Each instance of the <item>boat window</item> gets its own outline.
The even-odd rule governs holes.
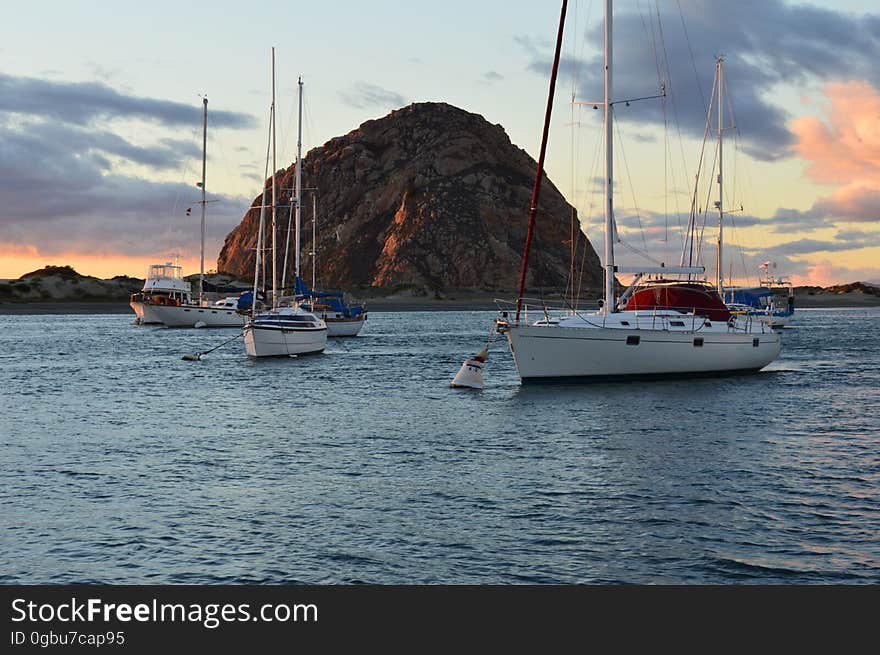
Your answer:
[[[629,322],[627,321],[620,321],[621,325],[624,325],[629,326]]]
[[[640,340],[640,336],[628,336],[626,342],[627,345],[639,345]]]
[[[704,339],[701,337],[696,337],[698,338],[694,338],[693,343],[694,347],[702,347],[704,343]]]
[[[758,347],[760,342],[759,338],[754,338],[752,343],[753,347]]]
[[[684,322],[682,321],[672,320],[674,321],[670,321],[670,325],[679,327],[683,327],[684,326]]]

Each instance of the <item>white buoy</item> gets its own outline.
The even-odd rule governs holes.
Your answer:
[[[462,388],[483,389],[483,370],[485,362],[488,357],[488,352],[485,348],[480,351],[471,359],[465,360],[450,386],[454,388]]]
[[[198,321],[194,324],[194,328],[203,328],[207,326],[206,322],[202,321]]]

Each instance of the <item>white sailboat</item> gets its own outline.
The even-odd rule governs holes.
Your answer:
[[[240,327],[244,326],[245,316],[237,311],[237,297],[228,297],[212,302],[205,300],[204,285],[205,269],[204,265],[205,251],[206,185],[207,110],[208,99],[203,97],[203,127],[202,174],[199,186],[201,190],[201,233],[200,268],[198,298],[193,300],[189,283],[182,279],[180,266],[168,264],[151,266],[143,289],[136,299],[133,295],[130,304],[142,323],[158,323],[170,327]]]
[[[350,302],[342,291],[326,291],[318,290],[316,284],[316,194],[312,193],[312,244],[310,254],[312,258],[312,271],[311,288],[301,276],[300,235],[302,208],[302,103],[303,85],[301,77],[298,81],[299,100],[299,121],[293,204],[296,228],[295,255],[293,276],[294,286],[293,294],[300,307],[317,315],[326,323],[329,337],[347,337],[359,334],[367,318],[366,307],[362,304]],[[285,243],[285,253],[282,280],[282,289],[287,288],[287,250],[290,238],[288,221],[288,237]]]
[[[645,275],[691,275],[703,273],[702,267],[648,267],[626,268],[615,265],[614,255],[612,95],[612,1],[605,0],[605,59],[604,100],[600,103],[604,109],[606,154],[605,163],[605,298],[598,312],[588,314],[575,312],[553,318],[542,305],[538,310],[543,318],[530,324],[528,320],[528,306],[523,297],[529,250],[537,208],[546,142],[567,4],[563,2],[540,155],[537,169],[519,293],[513,320],[505,311],[496,323],[497,330],[507,338],[520,377],[523,382],[557,380],[567,381],[643,377],[686,377],[699,375],[758,371],[779,356],[781,344],[779,336],[760,322],[731,316],[717,296],[709,297],[709,305],[720,304],[721,313],[699,309],[694,305],[653,307],[647,310],[631,307],[637,297],[633,284],[619,300],[615,295],[615,273],[634,273],[636,283]],[[699,284],[670,282],[661,290],[687,298],[705,294],[706,288]]]
[[[251,357],[275,357],[321,353],[326,347],[328,330],[324,321],[302,308],[294,301],[289,305],[280,305],[277,282],[276,249],[276,210],[277,206],[275,164],[275,68],[273,47],[272,52],[272,99],[270,113],[271,145],[273,165],[272,182],[272,282],[271,309],[258,312],[257,300],[260,283],[261,256],[263,248],[262,241],[265,223],[265,192],[261,210],[255,264],[252,317],[245,325],[243,332],[246,352]],[[296,237],[297,272],[299,257],[299,221],[297,212]],[[297,174],[296,202],[298,207],[301,192],[299,178]],[[299,103],[301,124],[302,95],[300,83]]]

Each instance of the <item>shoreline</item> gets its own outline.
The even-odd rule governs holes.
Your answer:
[[[494,311],[498,309],[494,301],[496,296],[477,296],[445,299],[412,298],[404,297],[369,298],[363,300],[367,306],[368,311],[378,313],[420,311]],[[41,301],[42,302],[0,303],[0,315],[61,315],[134,314],[127,302],[82,302],[60,301],[53,302]],[[861,309],[875,307],[880,307],[880,297],[857,293],[796,297],[795,304],[796,311],[800,309]]]

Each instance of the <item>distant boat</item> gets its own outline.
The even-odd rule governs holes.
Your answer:
[[[329,337],[336,337],[357,336],[361,330],[367,318],[367,311],[364,305],[351,303],[347,301],[343,292],[339,291],[316,291],[307,287],[300,277],[296,277],[295,296],[298,300],[301,307],[320,316],[327,326]]]
[[[193,300],[190,284],[182,279],[181,266],[168,264],[151,266],[142,293],[132,297],[130,304],[142,323],[158,323],[170,327],[243,327],[245,320],[244,315],[236,311],[238,297],[229,297],[210,303],[205,299],[204,286],[204,258],[205,250],[206,180],[207,112],[208,99],[203,97],[203,128],[202,177],[198,185],[201,190],[201,260],[198,297]]]
[[[780,328],[789,324],[793,318],[795,310],[795,300],[792,282],[789,278],[771,275],[769,269],[773,263],[766,261],[759,266],[764,271],[757,287],[726,287],[724,291],[724,297],[728,307],[731,311],[749,316],[756,320],[761,321],[772,327]]]
[[[295,302],[289,306],[279,305],[276,259],[276,214],[277,202],[275,176],[275,82],[274,47],[272,53],[272,99],[270,113],[270,140],[273,164],[272,183],[272,284],[271,307],[260,312],[256,301],[251,304],[251,319],[245,325],[243,332],[246,354],[254,358],[313,354],[322,352],[326,346],[328,331],[325,322]],[[260,217],[255,264],[254,288],[252,298],[259,298],[261,258],[263,249],[262,241],[265,225],[266,191],[264,187]],[[299,169],[300,159],[298,154],[297,164],[298,168],[297,175],[296,202],[299,203],[301,189]],[[302,84],[300,79],[299,86],[299,128],[301,132],[302,100]],[[297,221],[296,243],[299,244],[299,222]],[[299,252],[297,247],[296,257],[298,262]],[[267,169],[269,158],[267,152]]]
[[[367,310],[364,304],[350,301],[342,291],[322,291],[316,290],[316,202],[313,194],[312,247],[310,254],[312,258],[312,280],[311,289],[299,275],[295,275],[294,286],[294,295],[301,307],[310,311],[321,317],[328,326],[328,337],[339,337],[356,336],[362,328],[367,318]]]
[[[605,0],[605,90],[603,104],[605,121],[605,297],[597,313],[572,312],[553,316],[544,303],[532,308],[541,319],[528,323],[528,304],[523,297],[530,247],[538,204],[550,116],[557,72],[567,3],[563,1],[540,154],[537,167],[519,290],[513,319],[505,311],[496,322],[497,331],[506,336],[521,381],[569,381],[645,377],[688,377],[698,375],[758,371],[775,359],[780,351],[780,336],[762,324],[732,316],[711,285],[674,281],[637,290],[634,285],[646,275],[692,275],[704,273],[703,267],[618,267],[614,259],[612,85],[612,2]],[[636,273],[634,284],[618,299],[615,292],[615,273]],[[706,308],[678,304],[677,297],[687,300],[699,298],[705,301]],[[675,294],[664,299],[664,291]]]
[[[366,305],[349,301],[343,291],[329,291],[316,289],[316,197],[313,192],[312,248],[310,254],[312,258],[312,280],[310,288],[301,275],[300,236],[302,209],[302,185],[301,136],[298,136],[294,195],[292,199],[296,232],[293,271],[293,300],[299,307],[320,317],[327,325],[329,337],[339,337],[356,336],[362,328],[367,317]],[[282,272],[281,288],[288,291],[288,248],[290,244],[290,223],[289,221]],[[300,78],[298,82],[300,108],[302,104],[303,86]]]
[[[145,283],[140,292],[132,294],[130,298],[130,305],[137,317],[138,322],[142,324],[161,324],[162,320],[154,310],[158,307],[183,304],[191,302],[191,284],[182,278],[182,268],[178,263],[167,262],[167,263],[150,265]]]

